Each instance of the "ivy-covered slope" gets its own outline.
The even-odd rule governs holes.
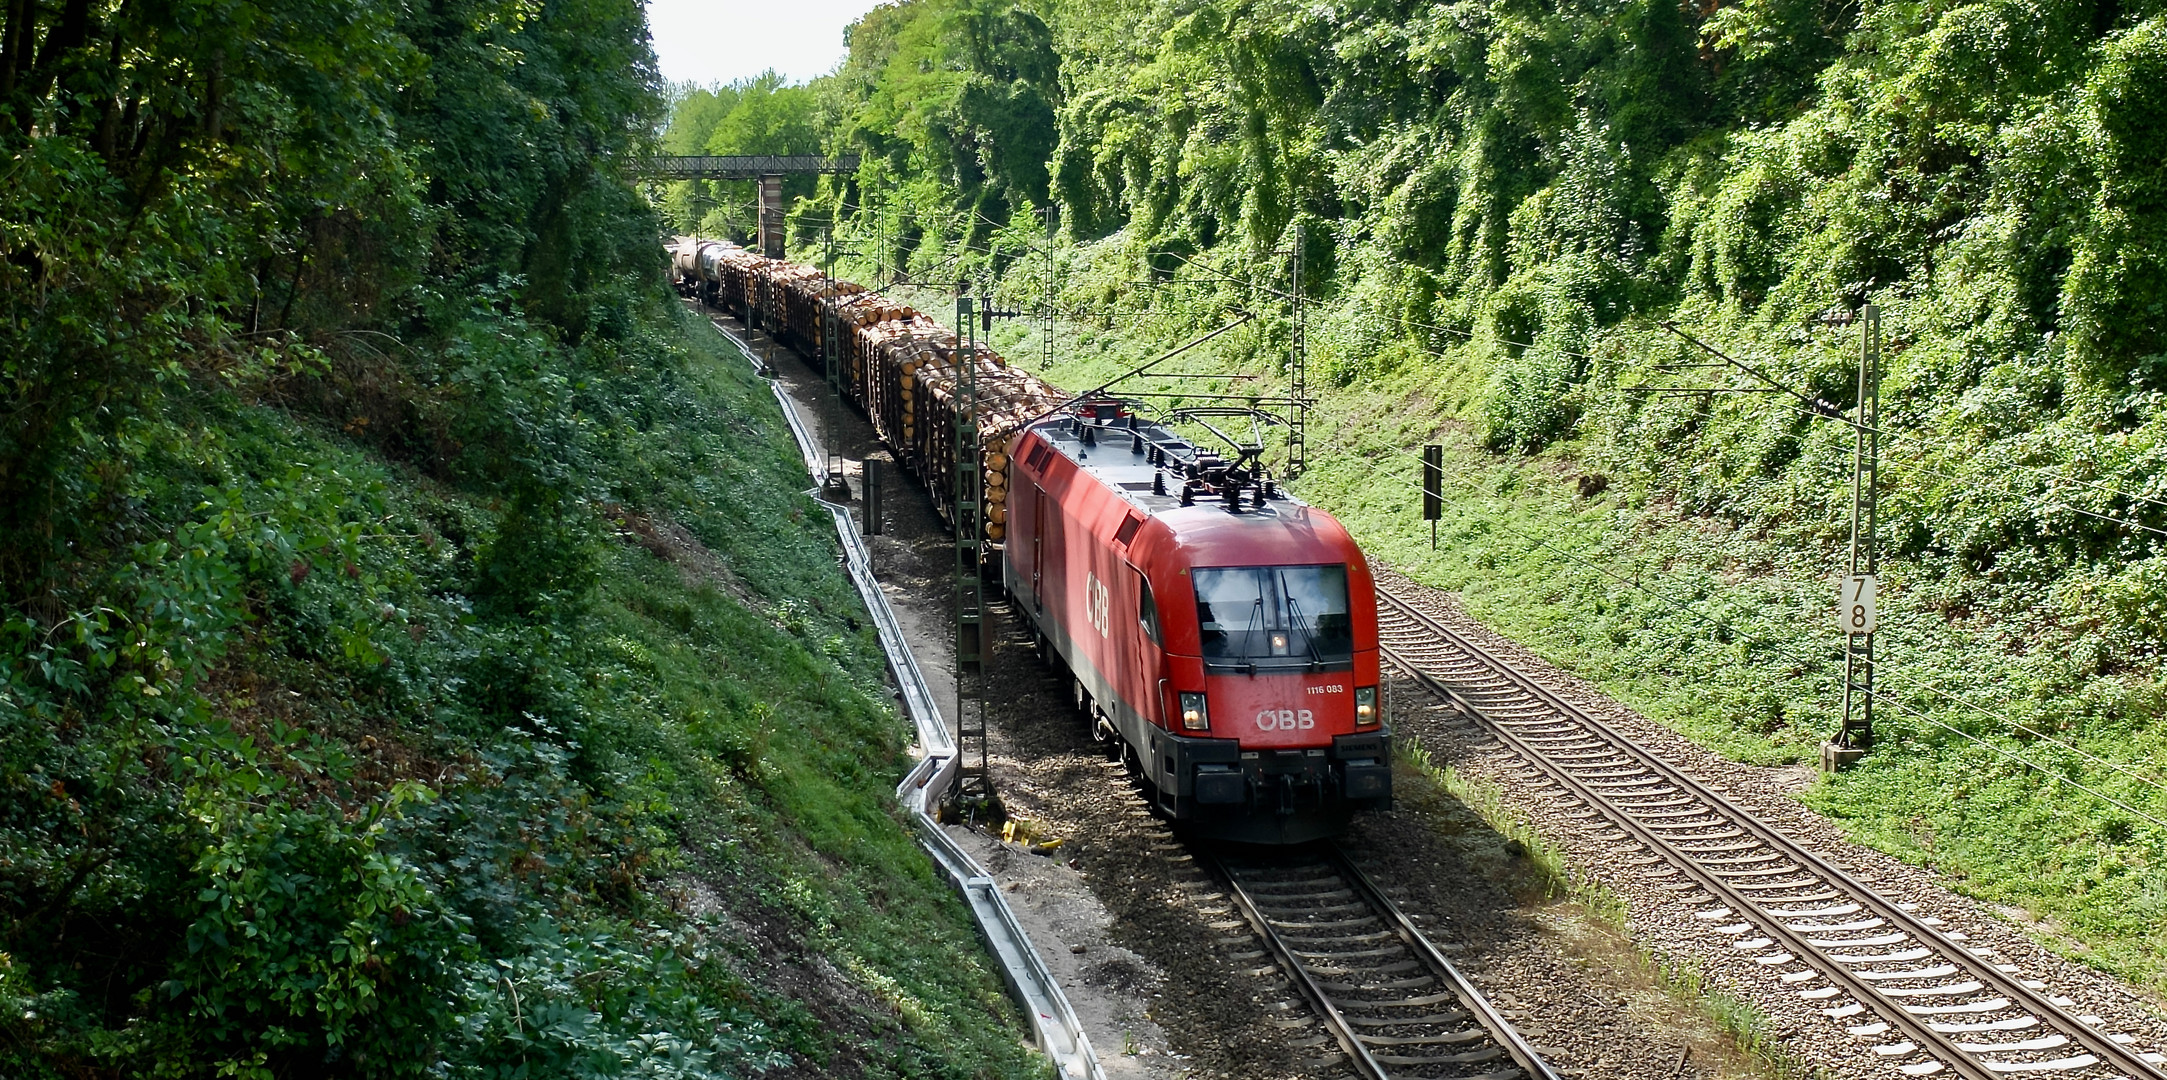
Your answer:
[[[665,294],[655,218],[619,173],[661,108],[638,6],[617,0],[401,5],[355,0],[97,5],[10,5],[0,49],[0,892],[0,1073],[10,1077],[557,1076],[1022,1076],[1039,1072],[958,901],[934,876],[891,803],[906,733],[886,698],[881,659],[765,383]]]
[[[1875,303],[1885,320],[1881,747],[1865,766],[1806,795],[1876,843],[1943,870],[1978,893],[2038,915],[2068,948],[2154,985],[2167,977],[2167,798],[2159,643],[2167,627],[2167,44],[2167,9],[2129,0],[1744,0],[1740,3],[1338,0],[904,0],[865,17],[841,72],[803,89],[830,148],[864,153],[860,173],[799,206],[797,239],[808,253],[835,215],[861,268],[906,266],[919,281],[993,277],[1004,304],[1032,309],[1043,294],[1040,208],[1052,207],[1064,331],[1054,377],[1084,386],[1245,310],[1261,318],[1177,364],[1279,378],[1287,343],[1286,257],[1299,236],[1306,265],[1312,386],[1322,391],[1305,490],[1345,513],[1378,554],[1462,593],[1476,612],[1728,753],[1769,764],[1810,760],[1834,726],[1842,659],[1831,608],[1848,532],[1851,430],[1809,403],[1853,409],[1861,329],[1821,319]],[[1414,518],[1415,448],[1434,440],[1454,446],[1455,490],[1437,553]],[[1754,365],[1798,398],[1721,366],[1665,322]],[[1030,358],[1022,329],[995,331]]]

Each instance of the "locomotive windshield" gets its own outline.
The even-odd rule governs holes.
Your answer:
[[[1319,669],[1351,665],[1353,646],[1345,565],[1308,566],[1199,568],[1192,573],[1201,631],[1202,655],[1208,667],[1220,669],[1293,668]]]

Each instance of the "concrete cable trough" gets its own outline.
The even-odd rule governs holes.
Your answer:
[[[833,516],[844,555],[844,567],[870,613],[900,692],[904,710],[915,726],[921,759],[896,788],[896,795],[916,824],[920,841],[934,861],[962,893],[982,937],[1001,966],[1005,982],[1030,1017],[1037,1046],[1055,1064],[1064,1080],[1104,1080],[1104,1073],[1072,1007],[1008,906],[991,875],[944,831],[929,811],[956,780],[959,764],[955,742],[872,568],[870,555],[846,507],[817,498],[826,485],[825,456],[780,385],[773,385],[774,394],[816,485],[808,494]],[[720,324],[711,323],[758,368],[757,354],[750,344]]]

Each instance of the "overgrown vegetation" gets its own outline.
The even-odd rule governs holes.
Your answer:
[[[2060,946],[2159,989],[2167,977],[2167,808],[2159,642],[2167,631],[2166,294],[2167,11],[2152,3],[1749,0],[1729,5],[1243,0],[906,0],[866,17],[840,75],[809,84],[826,148],[867,154],[861,173],[797,204],[802,250],[836,217],[862,277],[987,278],[1004,306],[1036,307],[1047,275],[1042,208],[1058,222],[1051,260],[1064,319],[1053,377],[1083,387],[1246,310],[1261,317],[1178,364],[1229,375],[1184,388],[1243,394],[1282,385],[1289,252],[1304,251],[1312,387],[1322,392],[1305,491],[1345,514],[1374,552],[1423,579],[1460,590],[1473,611],[1654,715],[1748,762],[1807,762],[1834,725],[1841,648],[1828,612],[1847,531],[1851,429],[1730,371],[1662,327],[1666,321],[1753,363],[1802,397],[1852,409],[1860,329],[1821,320],[1875,303],[1886,319],[1881,752],[1806,796],[1866,838],[2046,920]],[[1433,440],[1452,446],[1456,486],[1437,553],[1415,532],[1414,449]],[[1045,186],[986,147],[1050,145]],[[995,338],[1028,360],[1028,328],[1008,324]],[[989,94],[1049,106],[988,112]]]
[[[662,111],[639,8],[614,0],[386,5],[357,0],[101,5],[10,5],[0,60],[0,827],[0,1073],[10,1076],[751,1076],[780,1064],[868,1077],[1029,1075],[1036,1071],[961,911],[891,813],[904,733],[885,697],[881,657],[835,564],[832,530],[796,490],[805,480],[765,386],[665,297],[653,214],[620,173]]]

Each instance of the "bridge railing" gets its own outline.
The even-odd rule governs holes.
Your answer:
[[[856,155],[845,155],[831,158],[817,155],[661,155],[640,160],[633,165],[634,173],[644,177],[678,180],[701,179],[755,179],[765,176],[851,173],[858,169],[860,158]]]

